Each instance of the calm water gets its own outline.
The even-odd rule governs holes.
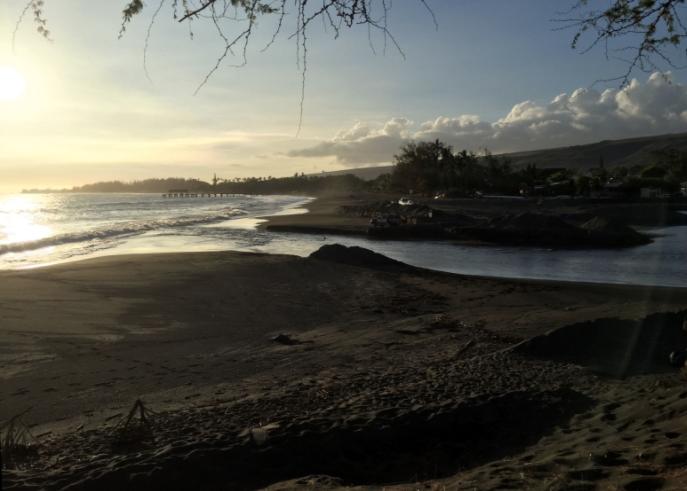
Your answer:
[[[687,226],[649,230],[662,236],[649,245],[621,250],[565,251],[533,248],[460,246],[445,242],[380,241],[354,238],[264,232],[255,228],[262,216],[301,212],[307,198],[276,196],[236,196],[223,198],[164,199],[157,195],[125,194],[84,194],[80,195],[16,195],[0,197],[0,270],[32,267],[88,257],[115,254],[183,251],[234,250],[307,255],[327,242],[363,246],[416,266],[458,273],[504,277],[677,286],[687,286]]]

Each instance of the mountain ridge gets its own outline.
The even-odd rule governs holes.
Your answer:
[[[670,149],[687,152],[687,132],[612,140],[603,140],[595,143],[561,147],[555,147],[536,150],[503,153],[496,156],[510,159],[514,166],[521,166],[533,164],[540,168],[553,168],[564,167],[574,169],[587,169],[598,167],[602,161],[605,167],[644,165],[648,164],[657,152],[664,151]],[[333,171],[321,173],[327,175],[335,175],[352,174],[362,179],[371,180],[384,173],[390,172],[393,164],[386,164]]]

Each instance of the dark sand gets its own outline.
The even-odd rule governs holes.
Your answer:
[[[269,217],[268,221],[259,226],[271,231],[284,232],[348,235],[367,235],[369,218],[350,215],[341,213],[341,207],[352,205],[362,205],[372,202],[386,199],[391,200],[394,196],[385,196],[365,194],[358,194],[354,195],[338,195],[317,198],[303,207],[309,211],[304,214],[276,216]]]
[[[531,213],[540,213],[556,215],[580,224],[594,217],[603,217],[610,220],[618,220],[633,226],[642,226],[655,227],[687,224],[687,215],[681,214],[677,210],[687,210],[687,202],[681,201],[673,203],[663,202],[617,202],[600,200],[574,199],[565,200],[547,199],[538,204],[536,199],[449,199],[435,200],[419,197],[412,197],[416,202],[450,214],[468,215],[473,217],[492,218],[506,214]],[[400,195],[390,195],[363,193],[320,197],[306,205],[309,213],[300,215],[288,215],[271,217],[261,226],[271,231],[339,235],[367,235],[369,218],[342,213],[343,207],[367,207],[371,204],[383,201],[397,201]],[[426,235],[417,238],[427,239]]]
[[[677,324],[687,306],[687,289],[651,288],[489,279],[431,272],[394,264],[367,262],[355,255],[340,261],[230,252],[110,257],[28,271],[0,273],[0,421],[31,408],[24,418],[38,442],[39,459],[3,475],[5,489],[254,489],[291,489],[339,487],[414,489],[682,489],[687,481],[687,378],[661,361],[666,353],[656,353],[656,362],[627,373],[625,379],[598,369],[588,358],[571,358],[563,347],[572,339],[584,346],[584,329],[570,326],[595,320],[595,328],[604,329],[602,318],[642,319],[653,312],[681,312],[658,324],[682,343]],[[113,429],[139,396],[156,414],[152,419],[153,438],[125,448],[114,446]],[[563,329],[546,342],[527,340],[555,329]],[[288,335],[288,344],[272,341],[279,332]]]

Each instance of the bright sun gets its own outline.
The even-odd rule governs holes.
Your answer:
[[[7,101],[13,101],[19,98],[24,94],[26,87],[26,81],[22,74],[14,68],[9,66],[0,66],[0,102]]]

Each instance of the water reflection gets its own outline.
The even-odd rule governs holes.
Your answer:
[[[222,200],[164,200],[156,195],[118,195],[28,195],[0,197],[0,251],[5,244],[55,238],[54,245],[0,255],[0,269],[14,269],[97,256],[136,253],[225,250],[251,251],[306,256],[328,242],[362,246],[415,266],[470,275],[555,280],[687,287],[687,227],[674,227],[650,230],[658,236],[653,244],[620,250],[557,250],[509,247],[475,247],[443,242],[381,241],[362,238],[276,233],[271,233],[257,227],[264,216],[276,213],[302,213],[305,199],[290,197],[252,197],[238,196]],[[214,216],[236,209],[244,212],[232,220],[179,226],[158,226],[135,233],[111,234],[111,230],[132,223],[168,223],[189,215]],[[62,240],[77,235],[78,241]]]
[[[7,244],[21,242],[29,242],[45,238],[52,235],[52,229],[48,226],[38,222],[38,216],[40,213],[40,203],[36,196],[23,195],[19,196],[10,196],[0,199],[0,244]]]

